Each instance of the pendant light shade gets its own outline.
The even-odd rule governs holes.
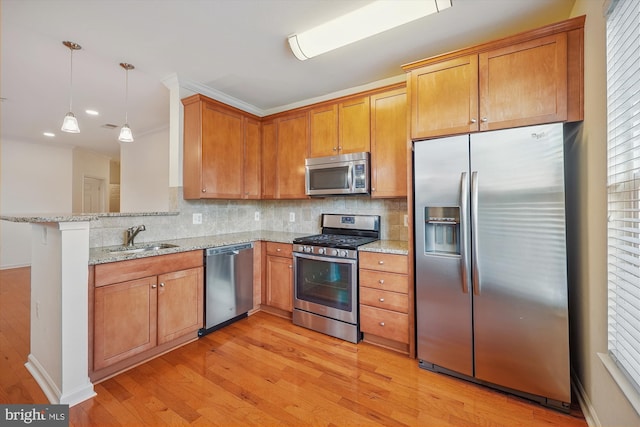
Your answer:
[[[72,93],[73,71],[73,52],[76,50],[80,50],[81,46],[79,44],[69,41],[62,41],[63,45],[70,49],[70,78],[69,101],[69,112],[65,115],[61,129],[62,131],[70,133],[79,133],[80,131],[77,120],[72,111]]]
[[[128,125],[129,124],[124,124],[121,129],[120,132],[118,140],[121,142],[133,142],[134,140],[131,129]]]
[[[134,140],[132,132],[128,124],[128,71],[135,68],[132,64],[124,63],[119,64],[125,71],[125,123],[122,127],[119,134],[118,141],[126,143],[133,142]]]
[[[63,124],[61,128],[62,131],[70,133],[78,133],[80,132],[77,120],[76,118],[72,112],[68,112],[65,116],[63,122]]]

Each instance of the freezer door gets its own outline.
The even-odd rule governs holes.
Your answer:
[[[478,379],[528,393],[570,403],[569,365],[565,231],[565,210],[562,124],[548,125],[474,134],[471,138],[471,195],[473,239],[473,258],[475,374]]]
[[[473,375],[472,318],[469,276],[469,211],[468,207],[469,193],[469,135],[416,142],[414,148],[415,267],[417,326],[417,353],[420,360],[429,364],[433,364],[468,375]]]

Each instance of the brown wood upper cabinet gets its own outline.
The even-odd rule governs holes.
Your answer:
[[[184,107],[184,160],[183,169],[184,199],[218,198],[227,199],[260,199],[260,150],[261,130],[259,118],[201,95],[197,94],[182,100]]]
[[[406,88],[401,88],[371,95],[370,99],[371,107],[371,197],[376,198],[407,197],[407,105]]]
[[[584,17],[578,17],[504,39],[405,65],[410,96],[411,120],[411,139],[417,139],[479,131],[484,131],[560,121],[575,121],[583,119],[583,37]]]
[[[366,96],[344,100],[340,102],[320,105],[311,109],[309,114],[310,120],[310,157],[320,157],[360,152],[370,152],[370,98]]]
[[[308,111],[296,111],[262,122],[262,199],[304,199],[308,198],[305,192],[305,160],[307,156],[307,151],[309,135],[309,116]]]

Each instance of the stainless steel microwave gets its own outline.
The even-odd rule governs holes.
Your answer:
[[[361,152],[341,155],[306,159],[305,164],[306,186],[306,194],[312,196],[344,195],[349,194],[369,194],[370,188],[369,152]]]

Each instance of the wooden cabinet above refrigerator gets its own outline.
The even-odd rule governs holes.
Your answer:
[[[583,34],[585,17],[581,16],[513,36],[404,65],[403,69],[408,73],[407,78],[411,115],[411,136],[413,140],[472,132],[492,130],[563,121],[578,121],[583,119]]]

